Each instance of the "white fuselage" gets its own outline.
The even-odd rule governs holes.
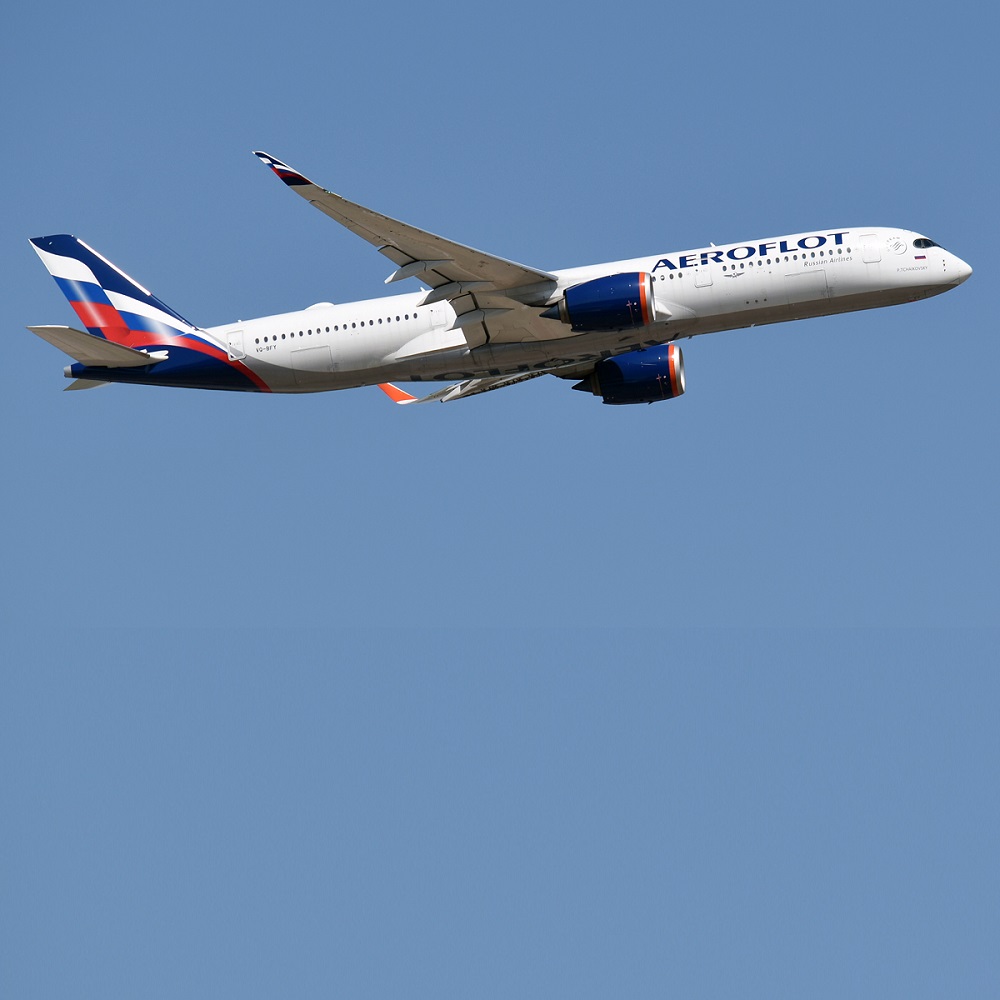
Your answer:
[[[427,291],[341,304],[322,304],[300,311],[212,328],[206,332],[233,358],[242,360],[275,392],[310,392],[394,381],[441,381],[528,372],[561,364],[582,363],[682,338],[726,330],[896,304],[936,295],[966,280],[972,269],[956,256],[908,230],[873,229],[821,230],[791,236],[553,271],[558,283],[518,290],[523,310],[523,337],[516,342],[492,343],[471,347],[461,329],[451,329],[457,315],[447,300],[423,305]],[[649,325],[600,333],[576,333],[559,321],[540,317],[540,310],[558,299],[566,289],[597,277],[626,272],[647,272],[653,276],[653,321]]]

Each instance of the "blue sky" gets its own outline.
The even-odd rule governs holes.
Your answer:
[[[0,991],[6,996],[510,995],[933,996],[995,989],[997,768],[998,481],[995,312],[988,266],[997,219],[995,13],[922,4],[629,7],[447,4],[223,9],[185,3],[16,9],[0,42],[7,156],[3,164],[4,378],[2,762],[3,938]],[[553,378],[445,406],[394,407],[375,389],[294,398],[114,387],[64,395],[63,356],[23,327],[74,319],[26,239],[75,232],[193,321],[206,325],[382,293],[387,263],[366,244],[298,201],[250,153],[264,148],[330,188],[396,217],[531,266],[560,267],[827,227],[897,225],[927,233],[977,269],[961,289],[917,305],[699,338],[685,345],[688,394],[655,407],[607,407]]]

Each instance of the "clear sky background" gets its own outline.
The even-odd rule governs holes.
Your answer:
[[[4,157],[0,246],[4,348],[0,713],[0,989],[2,997],[540,996],[917,997],[996,995],[1000,981],[998,641],[997,313],[991,270],[997,224],[997,15],[987,4],[532,5],[407,4],[220,7],[181,3],[16,6],[0,40]],[[896,225],[926,233],[977,269],[962,288],[920,304],[699,338],[685,344],[688,394],[657,406],[610,407],[551,378],[446,406],[394,407],[376,388],[299,397],[113,387],[64,395],[63,355],[23,327],[75,317],[27,243],[29,236],[75,232],[191,320],[206,325],[383,293],[388,264],[366,244],[299,201],[250,154],[264,148],[327,187],[398,218],[531,266],[561,267],[829,227]]]

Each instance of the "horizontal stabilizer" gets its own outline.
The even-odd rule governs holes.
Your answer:
[[[89,367],[123,368],[148,366],[165,359],[165,356],[152,357],[148,354],[67,326],[29,326],[27,329],[58,348],[79,362]],[[166,354],[158,351],[158,355]]]
[[[68,384],[63,391],[76,391],[95,388],[108,385],[111,383],[99,380],[83,379],[75,379],[69,386]]]

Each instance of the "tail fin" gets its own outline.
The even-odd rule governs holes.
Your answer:
[[[196,332],[197,328],[81,240],[71,235],[54,235],[29,240],[33,247],[90,334],[127,346],[154,343],[161,337],[185,336]]]

